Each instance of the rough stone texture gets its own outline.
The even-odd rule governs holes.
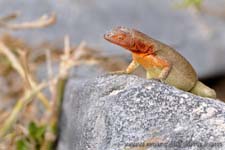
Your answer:
[[[52,41],[62,46],[64,34],[69,34],[73,43],[78,43],[82,40],[84,40],[91,45],[105,50],[110,53],[125,53],[125,51],[103,40],[102,35],[108,30],[114,26],[122,25],[137,28],[149,35],[174,47],[186,57],[187,57],[196,69],[201,77],[224,73],[224,69],[225,61],[224,57],[225,53],[225,23],[223,18],[216,16],[206,14],[200,15],[193,15],[193,12],[186,9],[179,9],[175,8],[176,4],[182,2],[179,0],[140,0],[142,1],[134,0],[90,0],[60,0],[56,1],[48,0],[19,0],[15,1],[11,0],[0,0],[1,15],[3,15],[13,11],[21,11],[22,14],[18,21],[31,20],[40,16],[45,13],[54,12],[58,15],[58,20],[56,24],[50,28],[39,30],[25,30],[13,32],[17,36],[22,37],[31,42],[37,44],[44,41]],[[225,0],[216,0],[212,1],[208,0],[204,0],[204,2],[209,7],[222,12],[224,9]],[[5,30],[0,30],[0,33],[5,32]]]
[[[148,148],[138,147],[126,148],[130,150],[170,150],[207,150],[211,149],[218,150],[225,150],[225,104],[217,100],[210,99],[199,97],[194,95],[177,89],[154,80],[148,80],[132,75],[105,75],[100,77],[86,81],[81,80],[78,82],[74,80],[70,81],[67,86],[63,106],[60,124],[60,136],[58,144],[58,150],[124,150],[126,145],[148,143],[162,144],[160,147],[152,146]],[[214,148],[209,146],[213,144]]]

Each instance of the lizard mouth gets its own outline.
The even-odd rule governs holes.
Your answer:
[[[110,40],[114,34],[113,35],[112,31],[110,31],[105,34],[104,35],[104,39],[108,40],[109,42]]]

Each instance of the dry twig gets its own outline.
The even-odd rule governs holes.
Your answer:
[[[5,16],[1,17],[0,18],[0,22],[5,22],[10,21],[17,18],[20,14],[19,12],[13,12]]]
[[[15,22],[15,24],[11,23],[8,23],[2,20],[0,20],[0,28],[4,28],[13,30],[26,29],[34,29],[46,27],[55,23],[56,21],[56,15],[54,13],[50,16],[44,15],[38,19],[34,21],[21,23],[16,24]],[[5,18],[4,20],[6,20]]]
[[[30,74],[25,73],[24,69],[21,64],[19,60],[17,58],[5,44],[1,41],[0,42],[0,52],[3,52],[7,58],[8,58],[11,63],[12,67],[19,73],[23,80],[28,82],[28,84],[29,82],[32,88],[36,88],[37,84],[36,83],[32,78]],[[38,93],[38,97],[44,105],[45,107],[49,109],[49,103],[47,99],[42,93]]]

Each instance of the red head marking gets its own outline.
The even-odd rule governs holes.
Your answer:
[[[104,38],[109,41],[120,46],[125,48],[133,52],[134,53],[149,54],[153,54],[154,52],[154,45],[145,39],[145,36],[147,36],[142,33],[133,29],[131,29],[124,27],[118,27],[113,29],[111,29],[113,30],[104,35]]]

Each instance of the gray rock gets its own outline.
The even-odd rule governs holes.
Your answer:
[[[62,0],[57,2],[50,0],[24,0],[10,1],[0,0],[1,15],[3,15],[13,11],[21,11],[22,15],[18,21],[31,20],[49,12],[56,12],[58,19],[57,23],[53,26],[42,30],[26,30],[11,32],[15,35],[24,38],[32,43],[37,44],[48,41],[54,42],[61,46],[63,42],[63,38],[65,34],[69,34],[73,43],[78,43],[83,40],[87,41],[87,43],[94,47],[102,48],[109,53],[125,53],[125,51],[103,40],[103,34],[108,30],[114,26],[122,25],[139,29],[149,35],[176,48],[180,52],[193,64],[201,77],[204,77],[224,73],[224,69],[225,61],[224,57],[225,53],[225,31],[223,18],[207,14],[193,15],[193,12],[189,11],[186,9],[178,9],[173,6],[182,1],[178,0],[144,0],[140,1],[122,0],[108,0],[104,1],[100,0]],[[224,0],[216,0],[212,1],[208,0],[204,0],[209,8],[212,6],[217,10],[223,11],[225,2]],[[0,33],[5,32],[5,30],[0,30]]]
[[[126,146],[130,150],[139,149],[134,145],[138,145],[145,150],[181,150],[207,150],[211,149],[218,150],[225,150],[225,104],[217,100],[199,97],[187,92],[182,91],[160,82],[153,80],[148,80],[132,75],[105,75],[83,82],[74,82],[67,85],[63,104],[60,125],[60,135],[58,143],[58,150],[124,150]],[[144,143],[149,144],[155,144],[147,148],[141,147]]]

